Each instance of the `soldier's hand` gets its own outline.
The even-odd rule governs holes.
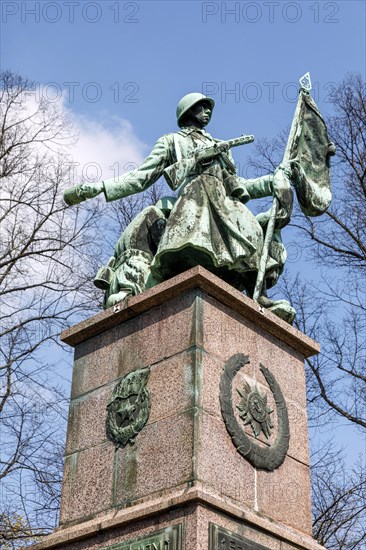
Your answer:
[[[205,147],[201,149],[199,149],[196,153],[196,161],[198,162],[202,162],[204,163],[211,160],[219,155],[221,151],[220,150],[217,146],[213,145],[214,146]]]
[[[279,171],[283,171],[288,178],[291,178],[292,176],[292,169],[291,162],[289,161],[285,162],[283,162],[279,164],[274,173],[275,174]]]
[[[103,182],[96,183],[86,183],[78,184],[65,190],[63,196],[65,202],[69,205],[75,205],[80,203],[90,198],[93,198],[101,193],[104,189]]]

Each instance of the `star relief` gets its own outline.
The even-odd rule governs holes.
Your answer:
[[[256,384],[250,386],[248,382],[245,382],[242,390],[237,389],[241,399],[237,408],[239,411],[239,415],[245,425],[250,425],[256,438],[263,432],[266,438],[269,439],[273,428],[273,424],[269,415],[274,411],[267,406],[267,396],[262,394],[259,390]]]

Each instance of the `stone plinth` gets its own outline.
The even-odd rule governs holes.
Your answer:
[[[62,340],[75,347],[75,355],[59,529],[34,548],[102,549],[121,542],[127,543],[113,548],[127,550],[220,549],[231,548],[288,550],[298,548],[320,548],[311,538],[311,512],[308,443],[303,359],[318,352],[317,344],[202,268],[197,267],[65,331]],[[268,397],[268,409],[276,411],[275,400],[260,369],[261,363],[270,370],[280,388],[287,407],[290,430],[289,446],[283,464],[273,471],[258,469],[239,453],[226,428],[220,404],[220,383],[224,367],[230,357],[239,353],[249,357],[249,362],[233,378],[233,400],[235,412],[238,392],[246,383]],[[151,405],[148,421],[136,437],[135,443],[118,449],[106,436],[106,409],[116,385],[129,372],[148,367],[150,372],[147,384]],[[234,412],[249,441],[264,448],[272,446],[276,436],[278,417],[272,412],[273,434],[267,439],[262,432],[255,440],[251,424],[245,425]]]

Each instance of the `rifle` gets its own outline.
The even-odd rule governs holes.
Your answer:
[[[232,148],[253,142],[255,136],[251,135],[244,135],[230,140],[217,142],[207,147],[197,149],[193,155],[185,159],[178,161],[166,168],[163,172],[163,174],[167,182],[173,190],[177,190],[197,165],[204,167],[211,164],[213,159]],[[228,157],[222,157],[226,165],[231,171],[235,172],[235,166]]]

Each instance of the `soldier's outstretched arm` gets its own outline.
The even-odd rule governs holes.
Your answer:
[[[273,178],[274,180],[273,174],[269,174],[261,177],[249,179],[245,180],[245,190],[249,193],[250,199],[261,198],[273,195]]]
[[[66,189],[63,194],[64,201],[69,205],[75,205],[80,203],[90,198],[93,198],[103,192],[104,188],[103,182],[99,182],[97,183],[82,183]]]
[[[271,196],[276,193],[277,189],[276,188],[274,175],[279,171],[283,171],[288,178],[291,178],[291,167],[290,163],[281,163],[276,169],[273,174],[265,175],[257,178],[244,180],[245,182],[245,187],[250,196],[251,199],[258,198],[262,198],[267,196]]]
[[[77,204],[89,198],[93,198],[103,192],[107,201],[113,201],[143,191],[155,183],[161,176],[164,169],[170,164],[170,151],[167,139],[164,135],[156,143],[150,154],[139,167],[118,177],[97,183],[85,183],[79,184],[68,189],[64,193],[64,199],[67,204],[72,205]]]

